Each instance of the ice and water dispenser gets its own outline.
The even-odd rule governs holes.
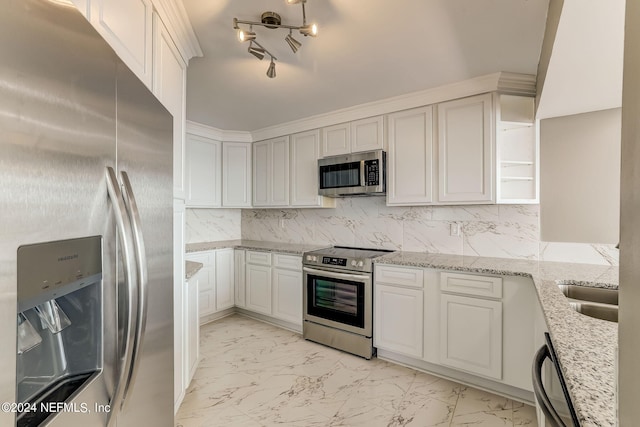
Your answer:
[[[46,411],[47,403],[68,402],[78,390],[102,369],[102,240],[100,236],[76,239],[21,246],[17,255],[17,350],[16,403],[21,404],[30,403],[31,409],[18,414],[17,426],[38,426],[52,414]]]

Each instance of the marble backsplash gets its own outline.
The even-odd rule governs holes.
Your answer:
[[[233,240],[241,238],[241,209],[186,209],[186,219],[185,244],[194,243],[225,240]]]
[[[539,240],[539,205],[479,205],[457,206],[395,207],[386,206],[384,197],[339,198],[335,209],[261,209],[241,211],[241,227],[237,226],[237,213],[233,212],[233,218],[227,219],[218,214],[221,224],[209,224],[217,229],[216,233],[231,235],[228,239],[235,239],[236,229],[241,229],[241,238],[246,239],[294,243],[340,245],[370,247],[409,251],[553,261],[613,265],[618,265],[618,251],[613,245],[545,242]],[[187,219],[188,224],[187,233],[188,242],[195,241],[195,229],[190,235],[189,213]],[[452,226],[459,229],[459,235],[451,236]],[[217,223],[218,219],[211,216],[204,221]],[[195,211],[199,221],[203,221],[202,215]]]

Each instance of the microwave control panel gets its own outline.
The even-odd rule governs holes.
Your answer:
[[[376,186],[380,184],[380,174],[379,159],[369,160],[365,161],[365,186]]]

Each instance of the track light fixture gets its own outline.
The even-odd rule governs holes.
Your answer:
[[[258,47],[254,47],[253,45],[253,41],[251,41],[248,50],[249,54],[250,53],[260,60],[264,59],[265,53],[265,49]]]
[[[261,14],[261,22],[240,20],[236,18],[233,19],[233,28],[238,31],[238,38],[241,42],[250,41],[248,52],[259,59],[263,59],[266,53],[271,57],[271,62],[266,76],[273,78],[276,76],[275,69],[275,62],[276,58],[267,50],[256,41],[256,33],[252,31],[254,25],[260,26],[271,29],[283,28],[289,30],[289,34],[284,39],[295,54],[302,44],[292,37],[292,30],[298,30],[302,35],[316,37],[318,33],[318,26],[314,23],[307,25],[305,5],[308,0],[284,0],[288,5],[301,4],[302,8],[302,25],[298,25],[300,26],[283,24],[280,15],[274,12],[268,11]],[[240,25],[249,25],[249,31],[240,28]],[[257,45],[257,48],[252,45]]]
[[[291,33],[291,29],[290,32],[285,38],[285,40],[288,44],[294,53],[298,52],[297,51],[302,45],[301,43],[293,38]]]
[[[276,73],[275,66],[274,58],[272,58],[266,74],[269,78],[274,78],[276,77]]]

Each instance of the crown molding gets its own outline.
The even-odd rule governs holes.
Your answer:
[[[531,75],[512,73],[498,72],[425,90],[362,104],[330,112],[256,130],[251,132],[253,141],[258,141],[346,122],[390,113],[484,93],[498,91],[502,93],[535,96],[535,76]]]
[[[203,53],[188,16],[182,0],[153,0],[153,4],[172,37],[175,37],[174,42],[187,65],[192,57],[202,57]]]
[[[252,142],[252,137],[250,132],[242,131],[228,131],[220,129],[199,123],[186,120],[186,133],[200,136],[219,141],[228,142]]]

